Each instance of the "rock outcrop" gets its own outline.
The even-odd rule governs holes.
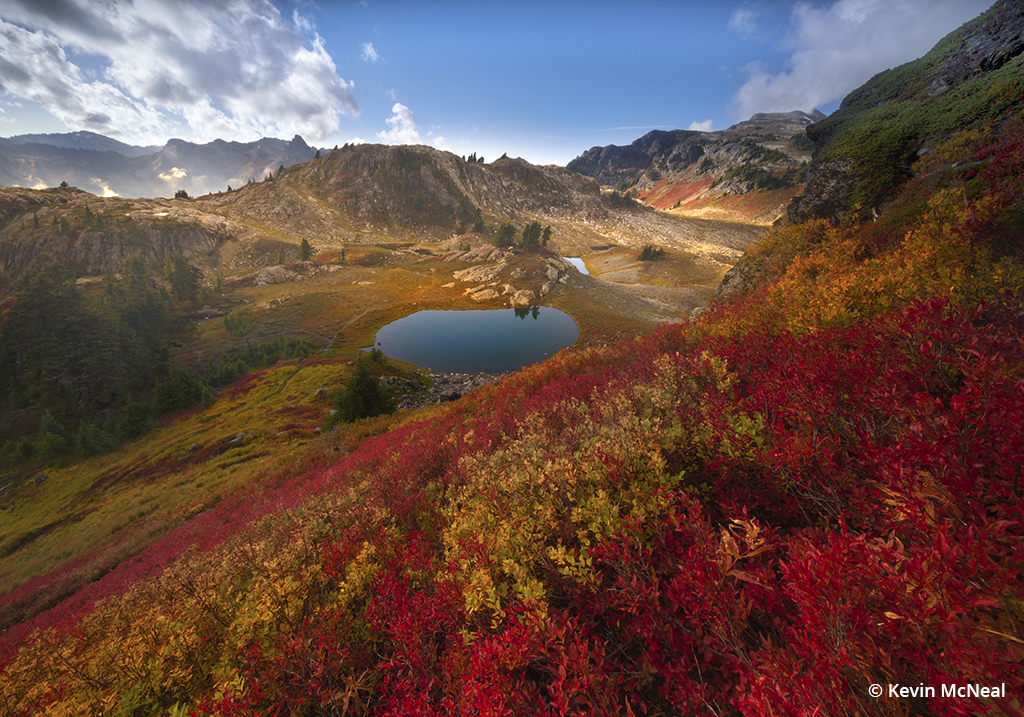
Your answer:
[[[476,265],[452,272],[455,282],[449,285],[453,287],[460,283],[477,284],[463,289],[463,294],[476,301],[487,301],[504,297],[508,305],[515,308],[530,306],[547,296],[556,284],[567,282],[570,272],[579,272],[571,263],[559,256],[548,253],[516,255],[509,251],[500,249],[492,250],[486,248],[468,252],[457,252],[459,262],[477,258],[500,259],[497,263]]]
[[[808,135],[817,145],[803,196],[794,201],[786,214],[790,223],[825,217],[833,221],[866,220],[877,214],[893,188],[913,173],[916,160],[954,132],[978,122],[981,112],[996,121],[1005,110],[1019,103],[1019,95],[1002,91],[1003,87],[1019,86],[1023,73],[1019,58],[1024,50],[1024,4],[1018,0],[1000,0],[987,11],[944,38],[922,58],[877,74],[848,95],[832,115],[808,129]],[[877,131],[882,122],[899,129],[886,132]]]
[[[170,256],[179,254],[187,258],[202,257],[203,261],[216,263],[219,248],[234,238],[234,226],[223,217],[196,212],[188,204],[174,200],[116,200],[100,198],[72,188],[43,190],[0,188],[0,267],[15,284],[35,266],[47,261],[63,261],[71,264],[82,273],[94,275],[120,272],[129,257],[138,256],[148,263],[160,263]]]
[[[417,408],[433,404],[441,404],[457,400],[471,391],[502,379],[504,374],[442,374],[430,372],[426,375],[429,385],[428,389],[418,378],[407,378],[399,376],[389,376],[381,379],[381,386],[397,395],[397,405],[399,409]]]

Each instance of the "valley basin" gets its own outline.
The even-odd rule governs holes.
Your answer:
[[[495,373],[515,372],[526,366],[541,362],[563,349],[573,345],[579,337],[579,327],[569,314],[555,308],[535,306],[520,309],[474,310],[422,310],[386,325],[376,332],[375,344],[387,357],[443,373]]]

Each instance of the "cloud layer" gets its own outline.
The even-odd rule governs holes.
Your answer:
[[[419,131],[418,124],[412,111],[404,105],[396,102],[392,108],[392,115],[385,120],[390,129],[377,133],[377,138],[387,144],[427,144]],[[428,132],[428,136],[432,136],[432,143],[436,148],[448,151],[452,148],[444,136],[434,136],[432,132]]]
[[[37,102],[71,127],[95,131],[140,144],[161,143],[170,136],[183,133],[203,142],[225,135],[242,141],[267,136],[290,137],[296,133],[315,143],[337,129],[341,115],[358,115],[361,110],[351,94],[352,84],[341,77],[310,22],[297,15],[288,23],[268,0],[231,0],[211,3],[200,0],[68,0],[40,3],[29,0],[10,0],[0,7],[0,90]],[[312,40],[299,33],[312,33]]]
[[[918,0],[839,0],[827,5],[800,2],[791,10],[789,31],[783,46],[788,53],[785,70],[773,74],[757,63],[745,67],[748,79],[733,97],[733,116],[744,120],[756,112],[805,110],[836,103],[874,74],[923,56],[950,29],[974,17],[978,11],[978,4],[970,0],[933,0],[925,11]],[[757,5],[742,7],[734,13],[729,24],[730,30],[745,39],[759,34]]]

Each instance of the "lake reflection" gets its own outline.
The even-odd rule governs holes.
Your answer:
[[[517,371],[525,366],[540,362],[575,343],[579,336],[579,329],[574,320],[566,313],[554,308],[534,306],[514,309],[452,311],[429,310],[420,311],[384,326],[376,334],[375,343],[388,357],[444,373],[499,373]]]

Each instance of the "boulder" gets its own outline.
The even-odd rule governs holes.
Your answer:
[[[454,272],[453,277],[457,280],[465,282],[477,282],[479,283],[492,281],[497,278],[506,265],[503,262],[496,265],[485,265],[470,267],[466,269]]]
[[[536,297],[534,291],[526,289],[521,289],[517,291],[510,297],[509,302],[510,306],[515,307],[524,307],[532,305]]]
[[[499,292],[494,289],[487,288],[471,294],[470,297],[475,301],[484,301],[500,297]]]
[[[258,272],[255,284],[259,286],[282,283],[299,279],[300,275],[287,269],[284,265],[277,265],[262,269]]]

